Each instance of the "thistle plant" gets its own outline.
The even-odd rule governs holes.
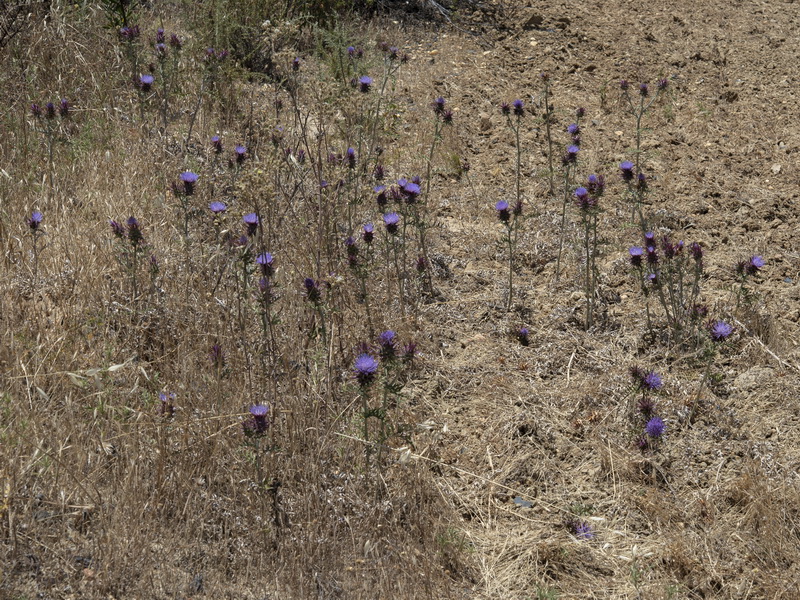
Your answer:
[[[45,141],[48,159],[48,197],[51,201],[55,195],[54,180],[54,174],[55,170],[54,155],[55,144],[59,137],[63,123],[71,117],[72,106],[65,97],[57,105],[49,101],[43,108],[35,103],[31,104],[31,114],[34,120],[34,128],[40,131]]]
[[[40,246],[40,240],[46,233],[40,228],[43,220],[43,214],[37,210],[32,212],[31,216],[25,220],[31,236],[32,246],[32,269],[31,292],[35,292],[38,280],[38,269]]]
[[[173,193],[180,202],[182,215],[184,240],[188,242],[189,221],[192,213],[191,200],[195,194],[196,189],[196,185],[199,179],[199,175],[190,171],[185,171],[179,175],[180,183],[172,183],[172,189]]]
[[[263,475],[261,458],[262,440],[266,437],[271,425],[269,417],[270,411],[270,407],[265,404],[254,404],[249,409],[249,417],[242,424],[243,432],[247,441],[251,444],[254,450],[257,483],[259,487],[264,483],[265,479]]]
[[[644,130],[642,123],[645,115],[653,105],[668,89],[668,79],[662,78],[656,84],[654,93],[649,84],[643,82],[634,88],[627,80],[620,80],[620,87],[623,102],[628,112],[635,119],[635,148],[633,149],[634,161],[624,161],[620,166],[622,177],[627,185],[627,192],[633,211],[632,220],[636,220],[637,215],[643,233],[648,229],[647,222],[642,211],[642,206],[645,200],[647,189],[647,178],[643,172],[641,143]]]
[[[399,227],[401,220],[400,216],[395,212],[384,214],[383,219],[387,236],[386,237],[387,252],[386,253],[387,261],[392,261],[398,282],[398,299],[403,317],[405,317],[405,279],[404,268],[401,268],[400,256],[404,241],[403,236],[399,235]],[[391,266],[387,265],[387,271],[391,270]]]
[[[256,257],[256,261],[259,271],[259,277],[256,294],[261,311],[261,318],[262,332],[268,344],[269,352],[269,356],[274,357],[277,344],[275,340],[274,327],[277,317],[273,313],[272,307],[276,297],[274,278],[275,270],[274,256],[268,252],[262,252]]]
[[[516,156],[515,167],[515,196],[517,205],[522,203],[521,190],[521,146],[520,139],[521,121],[526,112],[524,102],[520,99],[516,99],[511,104],[505,103],[501,104],[501,113],[506,116],[507,124],[514,134],[515,138],[515,151]]]
[[[688,414],[688,419],[689,423],[693,422],[696,415],[700,397],[711,376],[711,369],[721,346],[729,342],[735,331],[734,327],[722,319],[714,319],[707,322],[705,326],[705,331],[707,335],[704,340],[703,355],[706,361],[706,366],[697,391],[691,403],[691,407]]]
[[[328,348],[328,336],[326,324],[322,290],[318,281],[310,277],[306,277],[303,281],[303,287],[306,300],[311,305],[319,320],[318,328],[313,329],[311,333],[313,336],[317,331],[321,332],[323,347]]]
[[[504,226],[505,232],[505,244],[507,248],[508,256],[508,291],[506,305],[506,312],[511,309],[513,294],[513,280],[514,264],[519,227],[519,223],[522,216],[523,207],[521,201],[517,202],[512,209],[509,205],[507,201],[501,200],[495,204],[495,208],[499,222]]]
[[[570,197],[573,193],[579,154],[580,150],[580,139],[577,140],[579,144],[574,143],[575,134],[570,133],[573,138],[570,142],[561,158],[563,179],[562,184],[562,204],[559,246],[556,268],[556,282],[560,278],[562,254],[566,232],[566,221],[567,207]]]
[[[374,329],[367,285],[373,258],[373,252],[372,243],[374,239],[374,227],[370,222],[362,227],[361,239],[364,246],[363,250],[353,236],[348,236],[344,242],[348,267],[357,279],[359,286],[358,301],[364,304],[370,336],[374,334]]]
[[[112,233],[120,245],[120,262],[128,273],[130,279],[131,293],[131,302],[134,308],[134,317],[138,314],[138,304],[139,290],[138,275],[141,259],[145,252],[145,241],[139,221],[131,215],[123,225],[113,219],[109,221]]]
[[[584,270],[583,276],[584,284],[584,291],[586,298],[586,315],[585,326],[587,330],[593,326],[597,283],[597,274],[596,259],[598,255],[598,232],[597,223],[600,210],[599,200],[604,191],[605,183],[602,175],[590,175],[587,180],[586,187],[578,187],[574,193],[576,205],[579,212],[583,232]]]
[[[366,468],[369,468],[371,450],[369,440],[369,418],[374,416],[370,406],[371,385],[375,379],[378,369],[379,363],[373,356],[366,352],[362,352],[355,360],[353,368],[353,374],[359,386],[359,395],[361,399],[363,420],[363,437],[365,444],[365,460]]]
[[[749,286],[749,282],[759,277],[761,270],[766,264],[765,260],[759,255],[753,255],[749,259],[738,262],[736,268],[736,275],[739,282],[739,285],[735,292],[735,299],[736,299],[734,311],[737,311],[742,304],[752,304],[755,300],[756,296]]]
[[[552,198],[555,198],[555,179],[554,160],[552,128],[554,121],[554,107],[552,103],[549,73],[544,72],[539,75],[543,85],[542,98],[544,109],[542,117],[544,123],[547,142],[548,174],[549,186],[549,193]]]
[[[705,308],[699,304],[700,294],[700,285],[704,274],[703,265],[704,250],[698,242],[692,243],[687,250],[682,240],[674,244],[667,236],[663,236],[659,244],[653,232],[646,232],[644,236],[644,247],[635,246],[629,249],[630,261],[637,275],[641,289],[646,299],[654,295],[662,308],[674,343],[679,344],[687,340],[698,331],[699,325],[706,312]],[[654,333],[649,306],[646,302],[648,326],[650,333]]]

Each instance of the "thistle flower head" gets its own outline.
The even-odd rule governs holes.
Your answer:
[[[589,540],[594,537],[594,533],[591,527],[588,523],[582,521],[578,522],[574,525],[574,533],[577,538],[581,540]]]
[[[562,164],[565,166],[576,163],[577,161],[578,154],[580,150],[579,146],[573,144],[568,146],[565,154],[562,158]]]
[[[378,342],[380,349],[380,355],[382,359],[390,361],[396,357],[397,346],[396,343],[396,333],[390,329],[381,333],[378,337]]]
[[[166,418],[170,418],[174,416],[175,409],[174,404],[176,397],[176,393],[168,393],[160,392],[159,397],[160,402],[159,409],[159,414]]]
[[[701,245],[697,242],[693,242],[690,246],[689,251],[693,259],[698,263],[702,262],[703,254],[703,250]]]
[[[373,188],[373,190],[376,194],[376,201],[379,208],[385,207],[388,203],[388,198],[386,192],[386,186],[380,185]]]
[[[256,262],[259,266],[263,276],[268,278],[273,276],[274,272],[274,258],[272,254],[268,252],[264,252],[259,254],[256,258]]]
[[[176,50],[180,50],[182,47],[182,42],[178,35],[174,33],[170,35],[169,44],[172,47]]]
[[[257,404],[250,407],[249,411],[250,416],[243,424],[243,430],[245,435],[249,437],[259,437],[264,435],[267,431],[269,427],[269,419],[268,421],[269,408],[267,405]]]
[[[51,102],[48,102],[45,107],[45,115],[48,119],[52,119],[55,118],[56,114],[56,109],[55,105]]]
[[[214,201],[209,204],[210,211],[215,214],[213,215],[218,215],[226,211],[227,207],[225,203],[220,201]]]
[[[624,79],[623,79],[619,81],[619,86],[622,91],[625,91],[629,89],[629,85],[630,85],[628,81]]]
[[[247,231],[247,236],[252,237],[256,232],[258,228],[259,224],[259,216],[255,213],[249,213],[244,215],[242,219],[246,227]]]
[[[125,238],[126,234],[125,228],[119,223],[112,219],[108,221],[114,235],[119,238]]]
[[[520,99],[515,99],[512,104],[513,108],[513,112],[515,116],[520,117],[524,116],[525,109],[524,106],[524,102]]]
[[[711,323],[709,327],[709,332],[713,341],[718,342],[722,342],[728,339],[732,334],[734,330],[733,326],[721,320],[718,320]]]
[[[635,166],[633,162],[629,161],[623,161],[619,166],[621,174],[623,181],[627,182],[631,182],[634,178],[634,174],[633,170]]]
[[[184,187],[183,192],[188,196],[193,195],[196,182],[198,181],[199,177],[195,172],[187,171],[180,174],[180,179],[182,182]]]
[[[521,327],[517,333],[517,337],[522,346],[529,346],[529,329],[526,327]]]
[[[596,206],[596,200],[591,196],[586,188],[582,187],[578,187],[575,191],[574,194],[578,208],[583,211],[588,211]]]
[[[757,274],[766,264],[763,258],[759,255],[755,255],[750,257],[747,261],[743,261],[739,263],[738,270],[741,275],[752,276]]]
[[[644,375],[641,380],[641,385],[642,389],[646,389],[651,391],[655,391],[663,387],[663,382],[659,374],[653,371],[650,371]]]
[[[639,94],[643,97],[647,97],[649,94],[649,89],[648,84],[643,82],[639,84]]]
[[[576,118],[579,119],[583,118],[585,115],[586,109],[583,107],[578,107],[576,110]]]
[[[39,211],[33,211],[30,217],[26,221],[29,227],[32,232],[36,232],[41,224],[43,219],[43,214]]]
[[[159,59],[162,59],[166,57],[167,49],[167,48],[166,44],[162,43],[156,43],[154,46],[155,51]]]
[[[440,96],[435,99],[432,103],[431,106],[433,110],[436,115],[443,115],[445,110],[446,102],[444,98]]]
[[[576,123],[572,123],[567,127],[567,131],[570,135],[575,136],[580,134],[581,130],[580,126]]]
[[[309,277],[304,279],[303,284],[307,300],[313,304],[318,304],[321,300],[321,290],[318,282],[312,278]]]
[[[245,161],[247,153],[247,148],[243,145],[236,145],[234,152],[235,156],[235,160],[237,164],[241,164]]]
[[[669,84],[667,78],[662,78],[658,80],[657,84],[657,88],[659,91],[663,91],[667,89]]]
[[[138,85],[139,89],[143,92],[149,92],[151,89],[154,82],[154,77],[149,74],[141,74],[139,78]]]
[[[223,150],[223,145],[220,136],[215,135],[211,138],[211,142],[212,148],[215,154],[220,154]]]
[[[495,209],[497,212],[498,219],[503,223],[508,223],[510,219],[511,215],[509,208],[509,203],[504,200],[499,200],[495,205]]]
[[[345,154],[345,159],[348,167],[352,169],[356,166],[357,158],[356,152],[354,148],[348,147]]]
[[[299,71],[301,64],[301,59],[298,57],[296,57],[292,60],[291,65],[291,70],[295,72]]]
[[[414,204],[421,192],[420,184],[412,181],[410,182],[405,182],[400,188],[401,195],[403,196],[407,204]]]
[[[369,244],[373,241],[374,237],[374,226],[372,223],[368,223],[362,226],[362,238],[365,243]]]
[[[638,268],[642,266],[644,251],[643,247],[635,246],[629,249],[629,255],[631,264],[635,267]]]
[[[60,118],[68,118],[70,113],[71,106],[66,98],[62,98],[59,104],[58,110]]]
[[[221,346],[217,343],[212,345],[212,346],[209,352],[209,360],[212,366],[215,370],[219,370],[223,368],[225,363],[225,354]]]
[[[372,78],[368,76],[361,76],[358,81],[360,90],[363,93],[368,93],[373,82]]]
[[[659,438],[664,434],[666,429],[666,425],[662,419],[657,416],[653,416],[647,423],[645,427],[645,432],[650,438],[655,439]]]
[[[38,104],[34,103],[32,103],[30,108],[32,116],[35,118],[41,118],[43,112],[41,108]]]
[[[356,358],[353,369],[354,375],[360,385],[365,387],[373,381],[378,368],[378,362],[374,357],[367,353],[362,353]]]
[[[128,239],[135,248],[143,241],[143,236],[140,225],[138,221],[135,217],[132,216],[127,219],[127,235]]]
[[[386,229],[388,233],[393,234],[397,232],[400,219],[399,215],[395,212],[390,212],[392,213],[385,214],[383,218]]]

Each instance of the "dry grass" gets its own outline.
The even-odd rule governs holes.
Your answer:
[[[127,80],[125,56],[98,9],[52,8],[46,21],[39,16],[0,52],[10,66],[1,76],[0,215],[3,273],[0,284],[0,597],[458,598],[798,598],[800,574],[798,412],[798,288],[783,281],[799,277],[791,181],[763,181],[764,162],[791,161],[773,147],[797,136],[742,105],[750,99],[780,115],[799,107],[774,90],[759,90],[737,104],[707,102],[708,95],[769,58],[744,42],[722,58],[694,59],[677,75],[670,107],[652,114],[644,145],[653,181],[653,220],[661,231],[705,244],[708,268],[703,301],[737,325],[736,339],[721,350],[703,383],[706,362],[698,351],[647,334],[641,296],[627,271],[626,248],[637,241],[613,173],[630,144],[630,126],[607,82],[636,71],[661,74],[660,50],[643,50],[631,39],[613,52],[600,40],[625,40],[626,19],[595,19],[589,5],[566,26],[555,9],[542,10],[544,30],[519,29],[528,9],[507,7],[510,29],[481,29],[481,16],[463,22],[483,37],[424,26],[410,16],[372,23],[359,32],[317,35],[296,20],[271,33],[270,63],[277,80],[257,83],[231,59],[201,105],[189,144],[185,139],[204,76],[203,50],[212,33],[197,13],[172,22],[173,5],[155,4],[141,17],[185,38],[174,116],[164,132],[152,100],[142,123],[138,95]],[[528,218],[519,242],[514,308],[505,311],[506,258],[492,205],[513,190],[513,143],[495,104],[528,93],[536,104],[529,59],[515,51],[521,42],[554,77],[559,135],[577,104],[587,107],[583,170],[605,172],[610,183],[603,217],[597,326],[585,332],[578,243],[569,243],[563,276],[554,284],[561,202],[545,198],[543,132],[530,114],[523,165]],[[456,112],[434,159],[428,237],[435,294],[426,294],[423,278],[408,276],[405,306],[370,188],[373,183],[326,159],[365,138],[358,130],[373,101],[331,81],[331,52],[349,35],[367,50],[370,75],[381,71],[374,40],[387,40],[413,56],[388,87],[380,138],[389,180],[424,172],[432,131],[429,101],[441,93]],[[387,328],[418,344],[419,356],[391,377],[403,390],[391,397],[383,445],[377,420],[365,443],[360,391],[351,373],[358,346]],[[666,380],[657,405],[669,428],[662,444],[646,452],[636,447],[642,426],[628,369],[635,364],[659,372]],[[345,254],[349,194],[364,201],[351,206],[355,226],[375,221],[377,263],[367,280],[369,313]],[[732,264],[756,252],[769,261],[754,302],[734,311]],[[72,117],[59,126],[50,185],[47,140],[28,107],[65,97],[75,105]],[[147,241],[134,287],[123,249],[107,222],[137,216]],[[261,320],[253,254],[266,250],[276,256],[271,326]],[[169,187],[185,169],[200,173],[189,236],[183,234],[183,213]],[[256,442],[241,427],[253,403],[270,405],[270,431]],[[242,215],[255,210],[262,218],[247,260],[241,260]],[[302,294],[305,276],[323,281],[324,308],[320,313]],[[684,25],[671,16],[651,27],[666,46]],[[36,250],[25,220],[35,209],[45,214]],[[227,164],[236,143],[247,143],[249,159],[238,169]],[[219,198],[229,209],[216,224],[204,208]],[[214,343],[225,351],[225,364],[215,370],[208,357]],[[594,537],[579,540],[570,524],[577,520],[590,525]],[[161,392],[176,393],[174,415],[161,410]],[[514,335],[523,324],[531,330],[529,347],[518,344]],[[215,157],[207,142],[217,133],[226,151]],[[283,153],[286,147],[307,152],[303,166]],[[304,58],[298,76],[288,66],[297,52]],[[319,179],[348,182],[320,191]],[[711,34],[702,30],[682,44],[698,43]],[[416,258],[416,239],[406,258],[409,272]],[[461,173],[456,158],[469,159],[470,173]],[[279,145],[272,142],[278,124],[285,129]],[[707,20],[725,9],[708,5]],[[730,27],[745,27],[744,13]]]

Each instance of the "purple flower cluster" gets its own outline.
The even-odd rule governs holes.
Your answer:
[[[269,406],[262,404],[256,404],[250,407],[249,411],[250,417],[243,422],[243,432],[248,437],[262,437],[267,433],[269,426]]]
[[[114,220],[110,220],[109,224],[115,237],[122,239],[127,239],[135,249],[143,243],[144,239],[140,224],[136,218],[132,216],[127,219],[125,226]]]

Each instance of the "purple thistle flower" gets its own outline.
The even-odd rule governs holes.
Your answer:
[[[307,300],[316,305],[321,301],[321,290],[318,282],[313,279],[309,277],[304,279],[303,284]]]
[[[661,437],[664,433],[666,429],[666,426],[663,420],[657,416],[653,416],[647,423],[645,427],[645,433],[651,438],[655,439]]]
[[[521,327],[517,333],[517,337],[522,346],[529,346],[529,330],[525,327]]]
[[[663,387],[663,382],[660,376],[654,371],[650,371],[644,375],[641,379],[641,388],[646,389],[651,391],[655,391]]]
[[[295,57],[291,63],[291,67],[292,71],[296,72],[300,70],[301,61],[299,57]]]
[[[43,214],[39,211],[33,211],[32,215],[25,221],[28,225],[32,232],[36,232],[41,224],[43,219]]]
[[[242,145],[236,145],[235,148],[235,161],[237,164],[241,164],[245,161],[247,153],[247,148]]]
[[[381,333],[378,337],[378,342],[380,349],[380,355],[382,359],[389,361],[393,360],[396,356],[397,347],[396,344],[396,333],[390,329]]]
[[[349,168],[353,169],[356,166],[357,158],[355,149],[351,147],[348,147],[345,154],[345,159]]]
[[[35,118],[41,118],[43,112],[41,108],[38,104],[34,103],[32,103],[30,108],[32,116]]]
[[[193,172],[188,171],[181,173],[180,178],[183,183],[184,187],[184,195],[190,196],[194,194],[195,185],[199,178],[199,176]]]
[[[655,248],[655,233],[651,231],[647,231],[649,232],[645,232],[643,237],[646,248]]]
[[[658,286],[660,282],[658,278],[658,274],[656,272],[652,272],[646,275],[646,279],[650,284],[654,286]]]
[[[594,537],[594,533],[590,525],[585,522],[581,521],[575,523],[573,527],[574,533],[577,538],[581,540],[589,540]]]
[[[604,191],[605,187],[605,180],[603,175],[590,174],[587,179],[587,188],[590,194],[596,198],[602,195]]]
[[[146,93],[150,91],[154,82],[154,77],[149,74],[143,74],[139,76],[138,86],[141,91]]]
[[[355,377],[360,385],[365,387],[373,381],[378,368],[378,361],[368,353],[362,353],[356,358],[353,369]]]
[[[400,216],[395,212],[385,214],[383,218],[386,229],[388,233],[393,235],[397,233],[398,227],[400,220]]]
[[[644,249],[638,246],[634,246],[629,249],[630,262],[634,267],[639,268],[642,266],[643,257],[644,253]]]
[[[256,232],[258,228],[259,222],[259,218],[256,213],[249,213],[243,216],[243,221],[246,226],[247,230],[247,236],[252,237]]]
[[[132,216],[127,219],[127,236],[129,240],[134,247],[138,246],[143,240],[143,235],[141,231],[140,225],[138,221],[135,217]]]
[[[215,135],[211,139],[211,143],[213,150],[215,154],[219,154],[223,152],[223,145],[220,137]]]
[[[596,205],[596,201],[590,195],[587,189],[583,187],[580,187],[575,190],[574,194],[576,198],[576,203],[579,209],[584,211],[588,211]]]
[[[157,43],[164,43],[165,41],[165,32],[163,28],[159,27],[156,32],[155,41]]]
[[[176,50],[180,50],[182,47],[182,42],[178,35],[174,33],[170,36],[169,42],[170,46],[174,48]]]
[[[629,161],[623,161],[619,166],[621,173],[622,178],[624,182],[629,182],[633,181],[634,177],[633,170],[635,166],[633,162]]]
[[[372,78],[368,76],[361,76],[358,81],[360,90],[363,93],[368,93],[373,82]]]
[[[377,194],[376,199],[379,208],[384,208],[388,204],[388,200],[386,192],[386,186],[382,185],[374,187],[374,192]]]
[[[697,242],[693,242],[690,246],[689,251],[693,259],[699,264],[702,260],[703,256],[703,250],[701,245]]]
[[[226,211],[227,207],[225,203],[220,201],[214,201],[209,204],[209,208],[214,215],[218,215],[221,213]]]
[[[59,104],[58,110],[60,117],[65,119],[69,117],[71,106],[66,98],[62,98]]]
[[[577,159],[580,148],[574,144],[567,147],[566,153],[562,159],[562,162],[565,166],[577,162]]]
[[[647,263],[652,266],[657,265],[659,261],[659,257],[656,248],[652,246],[648,246],[646,250],[647,258]]]
[[[495,204],[495,208],[497,212],[497,216],[501,223],[508,223],[510,219],[511,215],[509,208],[509,202],[501,200]]]
[[[111,226],[112,232],[116,237],[120,238],[124,238],[126,235],[125,228],[119,223],[112,219],[108,221],[110,226]]]
[[[524,103],[521,99],[517,99],[512,102],[514,116],[521,117],[524,115]]]
[[[624,91],[628,90],[629,86],[629,82],[627,80],[623,79],[621,79],[619,85],[621,90]]]
[[[417,347],[416,342],[410,342],[404,346],[403,355],[403,360],[406,362],[413,362],[414,358],[416,357],[418,353],[416,349]]]
[[[415,267],[418,273],[423,273],[427,269],[428,265],[427,259],[423,255],[417,256]]]
[[[261,272],[264,277],[272,277],[274,273],[274,257],[268,252],[263,252],[257,256],[256,263],[260,266]]]
[[[649,94],[649,89],[647,84],[645,83],[640,83],[639,88],[639,94],[643,97],[647,97]]]
[[[586,109],[583,107],[578,107],[576,110],[576,118],[579,119],[583,118],[585,115]]]
[[[45,115],[48,119],[52,119],[55,118],[56,114],[56,110],[55,106],[52,102],[48,102],[45,107]]]
[[[510,105],[506,102],[502,102],[500,105],[500,110],[502,114],[506,116],[510,115],[511,109]]]
[[[269,427],[269,419],[268,421],[269,408],[267,405],[257,404],[250,407],[249,411],[250,416],[243,424],[244,434],[249,437],[256,437],[263,436],[267,431]]]
[[[637,176],[636,181],[636,185],[638,190],[643,191],[647,190],[648,186],[647,182],[647,178],[645,174],[640,172]]]
[[[733,326],[721,320],[718,320],[710,324],[709,331],[710,335],[713,341],[718,342],[722,342],[728,339],[732,334],[734,330]]]
[[[159,59],[160,58],[166,58],[167,48],[166,44],[162,43],[155,43],[154,48]]]
[[[440,115],[444,114],[446,102],[444,98],[440,96],[432,102],[431,106],[434,111],[435,115]]]
[[[373,241],[374,237],[374,227],[372,223],[368,223],[362,226],[362,238],[365,243],[369,244]]]
[[[669,84],[668,83],[668,79],[664,78],[662,78],[658,80],[657,84],[657,88],[659,91],[663,91],[667,89]]]
[[[572,123],[567,127],[567,131],[570,135],[575,136],[579,135],[581,131],[581,130],[580,126],[576,123]]]
[[[174,416],[175,409],[174,404],[176,397],[176,393],[167,393],[161,392],[159,395],[160,404],[159,409],[159,414],[166,418],[170,418]]]
[[[749,260],[746,265],[746,271],[748,275],[754,275],[758,273],[766,264],[763,258],[759,255],[753,255]]]

